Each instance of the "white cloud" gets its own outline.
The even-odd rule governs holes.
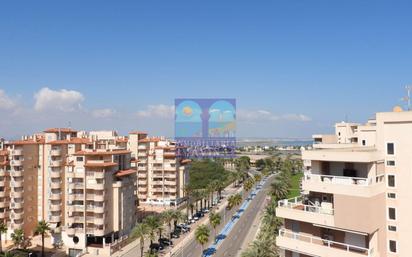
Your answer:
[[[149,117],[162,118],[173,118],[174,114],[174,107],[173,105],[169,105],[159,104],[157,105],[148,105],[146,109],[141,111],[138,111],[137,114],[138,117],[149,118]]]
[[[256,122],[261,121],[259,122],[276,121],[299,121],[304,122],[309,121],[312,119],[311,118],[303,114],[290,114],[276,115],[266,110],[238,110],[237,115],[239,121]]]
[[[34,94],[35,102],[34,108],[36,111],[51,110],[58,110],[68,112],[80,109],[81,108],[81,104],[85,99],[83,95],[79,92],[74,90],[68,90],[64,89],[58,90],[54,90],[44,87]]]
[[[6,94],[4,90],[0,89],[0,109],[8,110],[13,108],[17,106],[17,102]]]
[[[109,108],[105,108],[103,109],[97,109],[92,111],[91,113],[94,118],[108,118],[112,117],[116,114],[116,110],[114,110]]]

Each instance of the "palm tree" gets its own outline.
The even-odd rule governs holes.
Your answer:
[[[185,216],[181,211],[175,210],[172,214],[173,218],[174,228],[175,231],[178,222],[184,221],[185,217]]]
[[[203,256],[204,246],[209,240],[210,232],[209,228],[205,225],[201,225],[196,229],[195,234],[195,238],[197,242],[201,245],[202,252],[202,256]]]
[[[50,229],[50,228],[47,222],[43,220],[41,221],[39,221],[35,229],[35,234],[39,234],[41,235],[42,245],[42,257],[44,257],[44,243],[45,235]]]
[[[133,228],[132,233],[132,237],[137,238],[140,240],[141,252],[141,257],[143,257],[144,249],[144,243],[147,236],[149,232],[149,228],[148,228],[147,224],[143,223],[139,223]]]
[[[147,225],[149,234],[148,232],[148,234],[150,239],[150,244],[152,245],[155,238],[157,232],[162,225],[158,216],[150,215],[144,219],[144,223]]]
[[[223,189],[224,191],[225,186],[224,182],[220,180],[218,181],[217,182],[216,189],[218,193],[218,198],[220,199],[223,197],[221,196]]]
[[[168,237],[170,240],[171,236],[172,222],[174,219],[174,210],[168,210],[162,213],[162,218],[164,222],[168,225]]]
[[[15,247],[18,248],[22,245],[25,239],[24,232],[22,229],[15,229],[11,235],[11,238]]]
[[[283,199],[287,197],[289,191],[289,187],[288,186],[284,181],[280,179],[277,179],[273,181],[270,186],[271,187],[270,191],[270,195],[277,201],[278,200]]]
[[[2,247],[2,239],[1,235],[4,234],[6,235],[8,228],[7,230],[7,225],[2,222],[0,224],[0,253],[3,252]]]
[[[189,219],[189,208],[191,208],[192,202],[192,198],[193,190],[191,186],[190,185],[186,185],[184,188],[184,193],[186,197],[186,218]],[[193,209],[192,211],[192,217],[193,215]]]
[[[221,224],[221,215],[218,213],[211,212],[209,216],[209,219],[210,223],[212,226],[213,227],[215,240],[216,240],[216,227]]]
[[[273,257],[277,256],[276,251],[273,250],[273,246],[271,242],[263,241],[259,240],[255,240],[252,244],[246,251],[242,253],[241,257]]]

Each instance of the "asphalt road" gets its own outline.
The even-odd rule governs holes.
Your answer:
[[[235,256],[241,247],[251,227],[256,216],[261,208],[263,208],[268,188],[273,177],[269,177],[263,187],[250,203],[248,207],[237,222],[229,233],[226,239],[222,241],[218,248],[216,252],[213,256]],[[201,257],[201,248],[199,244],[193,239],[189,243],[184,246],[178,253],[173,256],[178,257]],[[222,222],[222,223],[217,229],[219,235],[219,232],[237,211],[237,207],[229,211],[226,211],[225,218],[226,216],[226,222]],[[212,231],[209,242],[205,244],[205,248],[209,246],[213,243],[214,235]],[[224,209],[219,213],[223,216]],[[242,199],[245,200],[246,196]]]
[[[260,210],[264,207],[266,196],[270,186],[270,182],[275,178],[271,176],[266,182],[261,190],[251,202],[250,204],[238,221],[234,226],[225,240],[221,243],[216,252],[213,256],[220,257],[233,257],[237,256],[252,226],[254,221]]]

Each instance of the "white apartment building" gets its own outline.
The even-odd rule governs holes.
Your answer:
[[[168,206],[178,204],[183,200],[184,192],[184,186],[187,184],[189,177],[187,165],[190,161],[176,156],[176,145],[174,141],[159,137],[148,137],[146,132],[131,132],[129,135],[128,149],[132,152],[132,157],[134,161],[137,172],[138,181],[137,185],[139,204],[148,204]]]
[[[281,200],[278,204],[277,215],[285,220],[275,243],[283,250],[283,256],[292,257],[320,256],[325,257],[355,257],[368,256],[379,257],[410,256],[412,251],[410,240],[412,233],[412,189],[412,111],[403,111],[397,107],[391,112],[376,113],[376,118],[369,120],[366,124],[346,123],[338,123],[335,127],[335,135],[315,135],[313,149],[302,151],[305,168],[302,184],[304,194],[298,198]]]

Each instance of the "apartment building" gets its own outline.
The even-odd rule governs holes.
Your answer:
[[[191,161],[181,158],[175,154],[177,147],[174,141],[159,137],[148,137],[147,133],[141,132],[131,132],[129,135],[128,149],[132,152],[132,158],[134,161],[138,179],[137,181],[138,199],[140,204],[147,204],[169,206],[173,206],[180,203],[183,199],[184,193],[184,187],[188,181],[188,171],[187,164]]]
[[[110,247],[105,247],[111,244],[116,240],[129,233],[135,224],[136,220],[136,197],[135,192],[136,170],[130,168],[130,151],[123,149],[107,149],[83,148],[68,157],[68,163],[66,167],[66,176],[69,178],[65,181],[68,195],[67,210],[65,213],[65,228],[63,231],[63,240],[69,251],[69,256],[75,256],[85,250],[95,255],[101,255],[110,256]]]
[[[372,256],[376,257],[409,256],[412,251],[410,240],[412,229],[412,210],[411,206],[412,194],[412,157],[412,112],[397,107],[391,112],[379,113],[365,124],[339,122],[335,127],[335,135],[315,135],[313,148],[301,151],[305,167],[302,185],[303,193],[300,197],[278,201],[277,215],[284,219],[284,226],[280,229],[276,243],[283,251],[284,256],[292,257],[320,256],[349,257]]]
[[[15,229],[23,229],[25,236],[32,236],[38,221],[43,220],[47,221],[51,229],[52,242],[62,242],[67,246],[69,255],[74,256],[80,252],[89,251],[97,255],[101,254],[110,255],[110,245],[119,238],[128,234],[135,224],[137,203],[136,190],[136,168],[131,169],[131,151],[127,150],[127,137],[120,136],[114,131],[78,131],[68,128],[52,128],[30,136],[25,136],[20,140],[10,141],[0,140],[0,219],[8,225],[8,234],[12,234]]]

